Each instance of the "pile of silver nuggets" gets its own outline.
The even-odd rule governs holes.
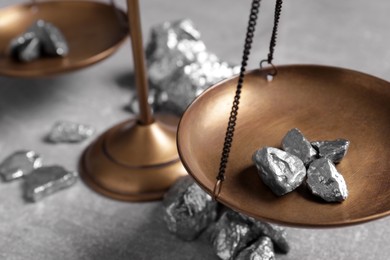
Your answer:
[[[205,235],[211,244],[216,255],[221,259],[226,260],[238,259],[239,260],[249,259],[268,260],[275,259],[275,250],[281,253],[287,253],[290,248],[287,239],[286,231],[281,227],[257,220],[236,212],[223,206],[215,201],[196,184],[191,177],[187,176],[178,180],[165,195],[163,203],[164,207],[164,219],[169,230],[183,240],[190,241],[198,238],[201,234]]]
[[[343,139],[339,139],[331,141],[316,141],[310,143],[298,129],[294,128],[289,131],[282,140],[282,146],[283,150],[271,147],[264,147],[256,151],[253,156],[253,160],[258,170],[258,172],[262,180],[276,195],[280,196],[292,191],[301,185],[306,180],[307,186],[312,193],[317,196],[328,202],[342,202],[347,198],[348,194],[346,183],[342,175],[338,171],[335,165],[343,159],[347,152],[350,141]]]
[[[239,66],[234,66],[226,62],[222,61],[214,54],[207,50],[206,46],[200,37],[200,33],[195,27],[192,21],[187,19],[170,22],[165,22],[152,28],[150,38],[146,50],[146,55],[150,85],[149,102],[152,106],[153,110],[159,112],[168,112],[180,116],[191,102],[206,89],[217,82],[230,77],[239,72]],[[137,113],[137,98],[134,93],[129,109],[134,113]]]
[[[25,32],[10,41],[9,50],[11,56],[18,61],[23,62],[30,62],[45,56],[50,57],[64,57],[68,55],[69,51],[68,44],[63,34],[57,27],[50,23],[46,21],[42,20],[38,20],[31,25]]]

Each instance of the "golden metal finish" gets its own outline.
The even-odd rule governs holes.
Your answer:
[[[178,177],[183,176],[187,174],[178,157],[176,145],[176,128],[177,124],[168,124],[157,120],[153,123],[148,125],[143,125],[139,124],[134,120],[130,120],[115,126],[99,137],[84,153],[81,164],[81,175],[88,185],[98,192],[115,199],[131,201],[142,201],[160,199],[166,191]]]
[[[130,120],[113,127],[101,136],[85,151],[80,165],[81,175],[88,185],[95,190],[105,195],[115,199],[131,201],[141,201],[161,199],[166,191],[179,177],[187,174],[179,159],[176,144],[176,132],[178,119],[166,115],[160,120],[155,120],[152,115],[150,107],[147,100],[148,96],[148,88],[141,29],[138,0],[127,0],[128,6],[129,27],[131,31],[132,45],[138,97],[141,112],[138,120]]]
[[[110,5],[102,3],[86,1],[50,1],[46,2],[38,2],[34,5],[30,3],[28,4],[12,6],[0,10],[0,75],[19,77],[38,77],[56,74],[74,70],[88,66],[105,59],[117,50],[128,34],[126,14]],[[61,30],[68,42],[70,50],[69,55],[65,58],[44,58],[28,63],[21,63],[13,60],[8,54],[8,45],[11,40],[25,31],[32,23],[38,19],[42,19],[52,23]]]
[[[129,27],[132,34],[131,41],[133,52],[134,65],[136,77],[136,81],[138,100],[140,104],[140,123],[145,125],[153,122],[153,119],[151,109],[148,103],[148,80],[146,74],[145,57],[143,49],[142,35],[139,6],[138,0],[127,0],[128,10]]]
[[[359,223],[390,215],[390,83],[385,81],[359,72],[334,67],[303,65],[278,67],[278,74],[271,82],[267,82],[265,74],[270,73],[272,68],[265,72],[258,70],[247,73],[244,84],[234,139],[223,187],[218,197],[219,201],[232,208],[257,218],[292,226],[311,227],[322,227],[341,226]],[[325,203],[310,194],[305,186],[282,197],[277,197],[263,184],[251,159],[255,150],[265,146],[279,147],[282,138],[288,130],[295,127],[299,128],[309,140],[330,140],[338,138],[345,138],[352,141],[347,155],[337,167],[344,177],[349,189],[349,198],[342,203]],[[180,122],[178,133],[178,147],[180,156],[186,169],[207,192],[212,195],[216,180],[227,121],[238,78],[233,78],[222,82],[207,90],[187,109]]]
[[[219,180],[216,181],[213,191],[212,196],[214,200],[217,200],[222,189],[222,187],[223,181],[219,179]]]

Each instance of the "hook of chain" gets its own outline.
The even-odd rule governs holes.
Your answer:
[[[274,16],[274,23],[273,25],[272,34],[269,47],[269,52],[267,58],[267,59],[262,60],[259,65],[261,70],[263,69],[263,65],[266,61],[270,67],[271,66],[272,70],[267,72],[266,76],[268,81],[272,81],[272,80],[277,74],[277,69],[272,62],[274,54],[276,43],[278,28],[280,17],[283,1],[284,0],[276,0]]]
[[[259,66],[261,71],[262,70],[264,69],[263,64],[266,63],[271,67],[271,70],[267,70],[266,72],[266,76],[268,81],[272,81],[275,76],[277,75],[278,71],[274,64],[267,59],[263,59],[265,60],[261,60]]]
[[[217,182],[216,182],[214,187],[212,196],[213,200],[217,200],[222,189],[222,185],[223,181],[222,179],[217,179]]]

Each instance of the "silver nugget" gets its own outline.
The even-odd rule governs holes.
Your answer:
[[[271,239],[278,250],[283,253],[288,253],[290,249],[290,247],[287,238],[287,233],[285,229],[283,227],[266,222],[254,219],[254,218],[244,215],[240,213],[235,214],[239,214],[240,218],[250,225],[251,227],[251,232],[253,232],[254,236],[257,237],[262,236],[266,236],[270,238]]]
[[[42,46],[42,50],[45,55],[52,56],[58,56],[63,57],[67,56],[69,52],[69,48],[66,40],[64,36],[58,28],[52,24],[43,20],[39,20],[31,26],[27,31],[35,33],[41,42]]]
[[[239,72],[239,66],[234,66],[222,61],[214,54],[208,51],[204,43],[200,37],[200,33],[195,27],[192,21],[185,19],[172,22],[166,22],[152,28],[150,40],[147,46],[146,56],[148,65],[149,79],[151,82],[151,88],[156,90],[155,94],[153,107],[157,111],[166,111],[181,115],[191,102],[208,87],[221,80],[230,77]]]
[[[241,251],[235,259],[236,260],[274,260],[275,258],[275,254],[273,244],[270,238],[265,236],[261,236],[259,239],[250,246]]]
[[[29,62],[34,60],[40,57],[40,53],[41,45],[40,40],[36,37],[35,33],[29,32],[27,33],[22,34],[24,35],[19,36],[12,40],[9,47],[11,56],[16,59],[23,62]]]
[[[0,173],[4,181],[11,181],[27,175],[31,173],[35,169],[42,166],[42,159],[40,155],[33,151],[29,150],[24,150],[22,151],[18,151],[14,153],[9,156],[1,163],[0,168]]]
[[[341,202],[347,198],[348,194],[346,183],[343,177],[337,170],[334,164],[330,160],[325,158],[321,158],[312,162],[308,170],[307,175],[307,184],[312,193],[320,197],[326,201],[331,202]]]
[[[311,144],[318,152],[319,157],[323,158],[327,158],[331,160],[334,163],[338,163],[343,159],[347,152],[349,147],[350,142],[348,140],[344,139],[336,139],[338,140],[330,141],[319,141],[311,142]]]
[[[214,250],[218,257],[224,260],[231,260],[235,259],[239,252],[248,246],[250,242],[256,239],[258,232],[254,229],[251,228],[254,227],[253,219],[244,216],[238,213],[231,210],[227,210],[227,211],[223,213],[219,220],[208,230],[210,240]]]
[[[164,204],[164,213],[163,217],[168,229],[182,239],[189,241],[194,239],[199,236],[204,229],[214,221],[217,215],[217,202],[215,201],[195,183],[191,177],[186,176],[179,179],[169,190],[164,197],[163,206]]]
[[[273,242],[276,247],[280,252],[284,253],[288,253],[290,250],[290,246],[288,242],[286,230],[284,228],[270,223],[257,220],[254,220],[254,225],[255,227],[258,231],[260,235],[263,235],[269,237]]]
[[[27,176],[26,175],[24,186],[24,193],[26,200],[34,202],[38,201],[45,197],[58,191],[66,188],[71,186],[76,183],[78,177],[78,173],[73,171],[69,171],[60,166],[44,166],[36,169]]]
[[[29,62],[39,58],[43,56],[57,56],[64,57],[68,55],[69,51],[69,47],[67,42],[64,36],[59,29],[52,24],[48,22],[42,20],[38,20],[24,33],[11,40],[9,47],[11,56],[16,59],[23,62]]]
[[[304,136],[300,131],[299,129],[295,128],[290,130],[289,130],[282,140],[282,146],[283,150],[291,154],[296,156],[301,159],[306,166],[312,161],[316,158],[317,154],[316,150],[314,149],[310,143]]]
[[[255,152],[252,158],[258,170],[260,176],[263,181],[276,195],[280,196],[290,192],[301,185],[306,175],[306,169],[302,161],[298,157],[276,148],[269,147],[265,147]]]
[[[80,142],[84,140],[93,135],[95,131],[93,127],[89,126],[89,125],[66,121],[59,121],[54,124],[51,130],[46,139],[48,142],[57,143],[62,142],[75,143]]]

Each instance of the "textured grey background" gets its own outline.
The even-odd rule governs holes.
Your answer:
[[[91,191],[81,181],[73,187],[35,204],[26,203],[22,200],[21,183],[17,181],[12,183],[0,183],[0,259],[217,259],[204,239],[193,242],[183,242],[168,233],[162,220],[160,202],[142,203],[126,203],[110,200]],[[134,87],[130,79],[133,64],[128,40],[119,51],[107,60],[89,68],[53,78],[30,80],[0,77],[0,160],[17,149],[28,148],[38,151],[43,155],[47,164],[59,163],[71,169],[76,168],[80,154],[89,143],[48,145],[41,140],[56,119],[84,122],[96,126],[99,133],[130,115],[122,109],[129,100],[129,89]],[[390,37],[388,13],[390,9],[390,1],[383,0],[369,1],[358,0],[330,1],[295,0],[286,2],[281,20],[280,35],[276,49],[275,64],[308,63],[324,64],[351,68],[390,80]],[[169,1],[141,0],[144,40],[147,41],[150,27],[161,22],[181,18],[191,18],[201,32],[207,47],[222,59],[235,63],[240,61],[250,1],[220,0],[175,0]],[[390,254],[388,243],[390,236],[390,217],[358,226],[336,229],[317,230],[307,229],[288,229],[293,249],[287,256],[277,255],[280,259],[387,259]],[[254,46],[249,67],[255,68],[260,60],[266,56],[271,27],[274,1],[264,0]],[[22,1],[0,0],[0,7]],[[117,0],[118,5],[125,7],[125,0]]]

